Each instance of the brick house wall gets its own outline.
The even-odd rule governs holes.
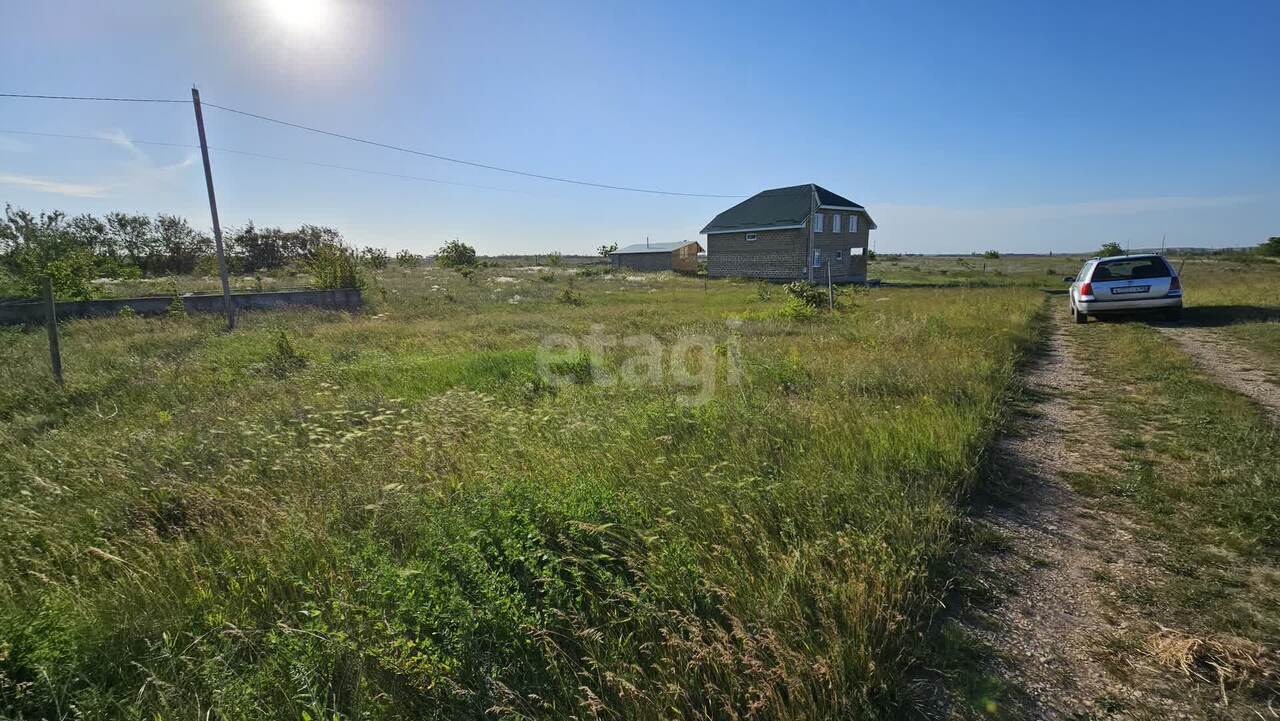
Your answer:
[[[673,253],[669,252],[636,253],[619,254],[612,256],[613,266],[617,268],[623,268],[641,271],[653,271],[672,270],[673,266],[672,261]]]
[[[804,277],[808,240],[808,228],[756,232],[754,241],[746,241],[747,233],[716,233],[707,236],[707,274],[712,277],[743,277],[776,280],[792,280]]]
[[[655,271],[672,270],[693,273],[698,270],[698,260],[699,246],[691,243],[674,251],[659,251],[640,253],[631,253],[613,254],[610,259],[614,268],[623,268],[641,271]]]
[[[823,232],[814,232],[814,249],[821,251],[823,267],[814,269],[814,282],[826,282],[826,264],[830,263],[832,279],[836,282],[865,282],[867,274],[867,261],[865,253],[869,240],[868,220],[865,214],[854,211],[820,209],[823,219]],[[858,218],[856,232],[848,232],[850,216]],[[838,217],[840,222],[840,232],[833,232],[833,216]],[[853,254],[849,253],[851,249],[856,249]]]
[[[681,272],[696,273],[698,270],[698,260],[697,256],[700,251],[700,246],[696,244],[691,243],[677,250],[672,253],[672,269]]]
[[[809,229],[807,223],[803,228],[755,232],[756,240],[747,241],[747,233],[715,233],[707,236],[707,274],[714,277],[742,277],[775,280],[802,280],[808,278]],[[823,216],[823,232],[814,233],[814,248],[820,250],[824,267],[814,269],[814,282],[826,282],[826,263],[831,263],[832,279],[836,282],[865,282],[867,275],[866,249],[869,241],[868,219],[862,212],[829,210],[820,210]],[[848,217],[858,215],[856,232],[848,232]],[[840,216],[840,233],[832,232],[832,215]],[[850,248],[861,250],[859,254],[850,256]]]

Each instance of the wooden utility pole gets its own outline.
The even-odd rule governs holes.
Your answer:
[[[219,219],[209,157],[199,92],[193,85],[192,98],[202,157],[213,227],[216,251],[223,294],[224,306],[228,331],[235,328],[235,311],[232,302],[222,232]]]
[[[46,307],[46,321],[52,370],[55,381],[59,386],[63,385],[63,379],[58,326],[56,315],[56,306],[53,294],[51,279],[46,276],[43,280],[43,291]]]

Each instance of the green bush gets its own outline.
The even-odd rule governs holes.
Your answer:
[[[171,319],[186,319],[188,315],[181,297],[175,294],[166,310],[166,315]]]
[[[785,285],[784,289],[788,296],[802,304],[814,309],[818,309],[827,305],[827,294],[826,290],[813,283],[805,281],[795,281]]]
[[[1122,256],[1126,254],[1124,248],[1117,242],[1112,241],[1104,244],[1099,251],[1099,256],[1104,257]]]
[[[570,288],[565,288],[556,296],[556,300],[561,303],[572,306],[581,306],[585,304],[585,299],[582,294]]]
[[[475,267],[477,259],[476,252],[474,248],[454,238],[438,250],[435,256],[435,264],[439,267],[449,269],[456,269],[466,267]]]
[[[819,312],[817,307],[810,304],[803,299],[795,296],[790,296],[784,302],[783,306],[778,312],[778,316],[786,319],[800,321],[812,320],[818,316]]]
[[[995,250],[988,250],[983,253],[984,258],[992,259],[996,259],[1000,258],[1000,253]]]
[[[367,284],[367,280],[361,271],[354,251],[342,245],[334,243],[322,245],[315,250],[312,257],[307,263],[307,269],[311,274],[317,287],[327,289],[349,288],[364,289]]]
[[[401,250],[396,255],[396,263],[402,267],[409,268],[415,267],[419,264],[419,259],[417,255],[408,250]]]
[[[277,329],[273,335],[272,345],[264,364],[269,374],[277,378],[284,378],[294,371],[305,367],[307,363],[306,357],[297,351],[285,329]]]
[[[44,278],[50,279],[55,297],[81,300],[93,297],[92,279],[98,276],[97,259],[89,245],[77,234],[61,212],[41,213],[38,217],[6,205],[4,219],[0,221],[0,263],[9,279],[10,292],[20,297],[35,298],[41,296]]]
[[[385,269],[389,262],[390,257],[387,251],[381,248],[367,247],[361,251],[360,256],[361,261],[365,266],[378,270]]]
[[[1263,255],[1271,257],[1280,257],[1280,236],[1273,236],[1264,241],[1259,247],[1259,252]]]

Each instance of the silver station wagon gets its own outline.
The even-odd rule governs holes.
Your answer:
[[[1180,317],[1183,301],[1183,292],[1179,276],[1170,263],[1161,255],[1147,254],[1089,259],[1075,278],[1065,278],[1071,285],[1069,293],[1070,311],[1076,323],[1087,323],[1088,316],[1116,312],[1130,313],[1146,311],[1160,312],[1165,319],[1174,320]]]

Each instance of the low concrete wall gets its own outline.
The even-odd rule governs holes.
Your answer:
[[[357,289],[326,289],[244,293],[233,293],[231,298],[238,311],[276,309],[291,306],[309,306],[351,310],[358,309],[362,303],[361,291]],[[57,318],[116,316],[127,306],[140,315],[157,315],[166,313],[173,297],[145,297],[141,298],[118,298],[81,301],[61,301],[56,303]],[[43,323],[45,319],[45,307],[43,302],[0,304],[0,324],[6,325]],[[223,298],[220,293],[180,296],[187,313],[223,313]]]

